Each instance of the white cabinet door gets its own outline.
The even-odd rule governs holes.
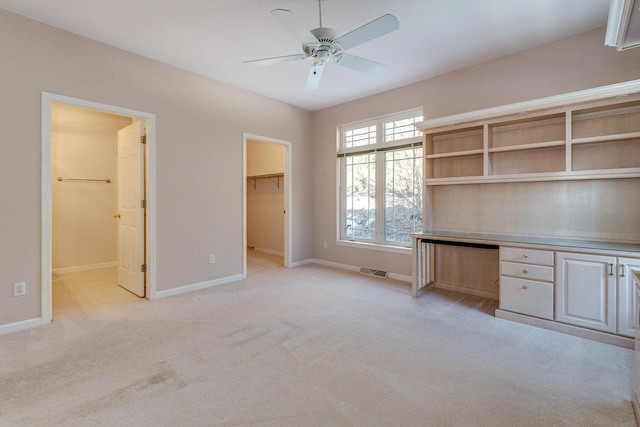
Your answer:
[[[557,321],[608,332],[616,333],[616,257],[556,252],[556,305],[555,312]]]
[[[633,275],[634,272],[640,272],[640,259],[626,258],[618,258],[618,266],[617,270],[618,278],[618,325],[617,330],[618,334],[631,337],[635,337],[635,326],[638,321],[637,317],[636,302]]]

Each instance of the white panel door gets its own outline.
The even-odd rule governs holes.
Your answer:
[[[608,332],[616,333],[616,258],[607,256],[566,253],[558,252],[556,262],[556,320],[562,322]]]
[[[640,273],[640,259],[628,258],[618,258],[618,334],[631,337],[635,337],[635,325],[638,323],[635,293],[634,272]]]
[[[145,296],[145,279],[141,267],[144,262],[144,210],[141,205],[144,193],[144,147],[140,140],[144,131],[143,122],[139,121],[118,131],[118,213],[119,217],[118,236],[118,282],[120,286],[141,297]]]

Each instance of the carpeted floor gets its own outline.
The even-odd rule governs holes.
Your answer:
[[[496,302],[437,289],[411,299],[407,284],[311,265],[293,269],[277,267],[254,270],[248,280],[171,298],[152,301],[136,300],[63,315],[48,326],[0,337],[0,426],[36,425],[285,426],[634,426],[631,404],[633,353],[629,350],[497,319],[492,315]]]

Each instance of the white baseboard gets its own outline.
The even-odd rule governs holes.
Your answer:
[[[154,297],[156,299],[170,297],[194,291],[205,289],[216,286],[218,286],[242,280],[246,277],[241,274],[225,277],[218,279],[187,285],[181,286],[179,287],[161,291],[156,291]]]
[[[311,262],[318,264],[336,268],[352,271],[359,272],[361,267],[329,261],[318,259],[312,259]],[[396,273],[388,272],[387,278],[412,283],[412,276],[404,275]]]
[[[294,268],[299,267],[305,265],[312,264],[316,261],[313,259],[307,259],[303,260],[294,262],[291,262],[289,266],[290,268]]]
[[[4,335],[28,329],[41,326],[43,325],[42,318],[36,318],[12,323],[9,324],[0,325],[0,335]]]
[[[117,261],[110,262],[104,263],[85,265],[77,266],[72,267],[58,268],[52,270],[52,274],[64,274],[85,271],[105,268],[116,267],[117,265]]]
[[[272,250],[265,249],[259,248],[255,247],[257,248],[252,249],[256,252],[259,252],[272,255],[280,256],[284,256],[284,254],[285,253]]]
[[[329,261],[318,259],[313,259],[313,263],[326,266],[352,271],[359,272],[360,268],[355,266]]]

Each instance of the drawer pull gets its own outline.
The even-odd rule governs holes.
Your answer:
[[[523,274],[527,274],[529,272],[525,269],[523,269],[522,272]]]
[[[528,287],[526,285],[522,285],[522,289],[526,290]]]
[[[527,259],[529,257],[525,254],[523,254],[522,257],[523,259]]]

